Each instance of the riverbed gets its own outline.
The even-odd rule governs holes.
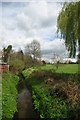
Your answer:
[[[19,119],[24,118],[22,119],[31,118],[39,118],[39,114],[37,112],[34,108],[32,100],[32,96],[25,83],[24,78],[23,80],[21,76],[18,86],[18,94],[19,92],[17,100],[17,106],[18,112],[15,113],[13,120]]]

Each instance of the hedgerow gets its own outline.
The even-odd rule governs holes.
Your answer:
[[[66,76],[66,74],[65,75],[63,74],[63,75],[61,74],[61,76],[59,81],[59,76],[60,76],[60,74],[54,73],[53,74],[51,73],[51,74],[48,74],[48,71],[46,72],[46,71],[35,70],[35,69],[34,70],[33,69],[31,70],[30,68],[28,72],[28,69],[23,72],[23,75],[24,75],[27,84],[30,86],[30,88],[32,90],[32,98],[33,98],[33,103],[35,108],[39,113],[40,114],[40,118],[56,118],[57,120],[66,118],[69,120],[74,116],[75,119],[76,120],[76,117],[75,114],[76,112],[75,111],[76,108],[75,107],[73,108],[73,103],[71,103],[71,101],[69,100],[69,96],[66,91],[68,87],[67,86],[68,83],[69,83],[69,80],[71,81],[70,83],[74,83],[74,81],[72,80],[73,79],[73,77],[69,76],[69,78],[68,78],[68,75],[67,75],[67,78],[68,78],[66,82],[66,79],[64,79],[65,77],[64,76]],[[47,77],[49,77],[49,75],[50,75],[50,77],[53,77],[53,80],[55,80],[56,81],[55,84],[53,85],[53,87],[46,84],[45,84],[45,79],[47,79]],[[44,75],[46,75],[45,79],[44,79]],[[63,79],[61,79],[62,77],[63,76]],[[70,80],[69,78],[71,78]],[[61,84],[62,86],[60,86]],[[77,115],[79,114],[77,113]],[[64,84],[64,83],[66,83]],[[75,97],[73,96],[73,97]],[[44,73],[44,74],[43,74]],[[76,77],[75,77],[76,78]],[[64,80],[63,79],[64,79]],[[77,84],[77,83],[76,83]],[[77,110],[78,110],[78,109]]]

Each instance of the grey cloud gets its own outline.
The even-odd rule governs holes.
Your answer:
[[[7,17],[6,17],[7,21],[9,20],[10,23],[8,23],[5,31],[7,32],[8,30],[8,35],[6,39],[6,44],[8,44],[10,42],[14,44],[13,45],[14,49],[18,49],[19,48],[23,49],[24,47],[23,41],[24,42],[28,43],[30,39],[30,41],[34,38],[39,38],[40,43],[43,50],[42,51],[42,55],[43,57],[52,58],[52,57],[54,53],[59,54],[62,56],[65,56],[65,50],[64,46],[61,46],[60,42],[59,42],[55,40],[53,40],[55,35],[56,29],[56,20],[58,12],[59,11],[54,10],[57,8],[55,4],[54,6],[54,2],[53,5],[46,3],[46,1],[44,0],[44,2],[40,3],[41,7],[40,7],[38,3],[31,3],[31,5],[29,4],[21,8],[20,5],[18,9],[15,9],[18,6],[14,7],[14,11],[9,11],[12,9],[10,8],[9,7],[7,13],[6,11],[6,16],[8,15],[8,11],[10,15],[12,15],[10,19]],[[19,35],[22,35],[21,40],[19,39]],[[13,33],[11,35],[10,37],[9,33]],[[11,42],[11,40],[14,40],[14,42]],[[56,44],[53,42],[53,41],[57,42],[56,43]],[[4,15],[4,20],[5,18],[5,13]],[[24,38],[25,35],[25,40],[23,40]],[[14,30],[14,28],[16,29],[18,30]],[[17,12],[16,10],[17,10],[19,11]],[[50,40],[51,38],[52,42]],[[14,13],[14,18],[13,16]],[[53,33],[53,37],[52,35]],[[9,37],[9,41],[8,40]],[[58,42],[58,45],[57,43]]]
[[[30,29],[24,22],[18,21],[17,24],[17,26],[20,30],[29,31]]]
[[[66,52],[67,51],[59,50],[58,51],[52,50],[46,50],[42,51],[42,58],[44,58],[48,59],[46,58],[51,59],[54,57],[54,54],[58,55],[59,57],[64,58],[68,56]]]
[[[13,2],[9,1],[11,2],[2,2],[2,7],[6,7],[15,8],[15,9],[20,7],[24,7],[25,5],[25,3],[21,2]]]
[[[54,17],[50,17],[48,18],[43,19],[45,20],[40,21],[39,27],[42,28],[46,28],[54,26],[56,23],[56,18]]]
[[[56,26],[56,17],[58,16],[55,16],[54,12],[53,15],[50,15],[48,12],[46,17],[44,13],[46,12],[40,10],[40,9],[38,9],[37,3],[35,4],[36,3],[33,4],[26,7],[25,8],[24,10],[23,8],[23,12],[17,15],[16,20],[16,25],[18,29],[25,31],[25,32],[29,37],[30,34],[30,32],[32,36],[34,33],[32,33],[31,32],[33,32],[33,29],[35,29],[35,31],[40,31],[40,29],[44,29],[44,33],[46,28],[47,30],[51,28],[50,27],[54,26],[53,27],[53,29],[55,24]],[[48,8],[44,8],[51,11],[49,11],[50,13],[53,12],[49,9],[50,7],[49,5],[48,7],[46,6]],[[37,9],[36,7],[37,5]],[[40,6],[38,7],[40,8]],[[38,35],[38,32],[37,33]]]

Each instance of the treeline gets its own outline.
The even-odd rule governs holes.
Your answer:
[[[41,63],[40,59],[41,57],[41,53],[40,44],[37,40],[33,40],[33,41],[25,46],[25,50],[24,51],[20,49],[18,51],[14,51],[13,48],[13,46],[12,45],[8,45],[8,47],[7,48],[3,48],[3,50],[2,61],[7,63],[8,65],[9,63],[9,67],[10,71],[14,72],[12,73],[17,73],[25,69],[33,66],[40,65]]]

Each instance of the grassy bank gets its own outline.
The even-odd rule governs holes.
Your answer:
[[[2,119],[2,74],[0,72],[0,120]]]
[[[79,107],[80,109],[79,101],[80,103],[79,97],[80,91],[79,89],[80,81],[76,79],[79,78],[79,74],[75,74],[77,71],[77,64],[73,65],[73,69],[76,65],[76,69],[75,72],[70,69],[71,73],[68,71],[67,73],[67,68],[72,66],[72,64],[68,66],[64,65],[65,66],[65,70],[63,74],[61,71],[62,65],[59,66],[58,70],[60,70],[60,72],[55,72],[56,68],[56,66],[54,65],[47,65],[39,67],[30,68],[24,71],[23,72],[24,78],[25,76],[26,83],[32,92],[33,101],[35,108],[36,109],[37,109],[40,114],[40,117],[43,118],[51,118],[62,119],[67,118],[67,120],[71,120],[71,119],[75,118],[75,120],[77,120],[79,118],[80,114],[79,114],[80,112]]]
[[[2,109],[3,107],[2,111],[3,115],[2,113],[2,118],[5,119],[11,119],[16,111],[17,111],[17,110],[16,106],[17,108],[16,104],[18,104],[16,102],[18,93],[17,92],[18,77],[10,73],[4,73],[2,76],[2,91],[3,89],[2,96]]]

